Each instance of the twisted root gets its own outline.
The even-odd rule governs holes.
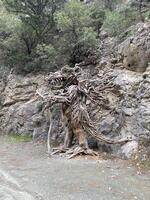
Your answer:
[[[50,154],[53,155],[58,154],[67,156],[69,160],[70,159],[77,157],[75,156],[83,155],[98,156],[99,154],[95,151],[91,149],[87,148],[84,148],[79,146],[75,146],[70,149],[70,148],[61,147],[52,149],[55,151]]]

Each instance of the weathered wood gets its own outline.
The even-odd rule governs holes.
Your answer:
[[[103,91],[107,90],[112,90],[113,85],[109,79],[103,77],[99,87],[91,87],[91,83],[84,81],[86,84],[81,83],[78,78],[82,71],[78,67],[78,72],[76,72],[76,69],[68,68],[63,68],[62,70],[51,74],[46,78],[50,85],[52,84],[52,89],[57,90],[58,86],[64,90],[60,92],[56,95],[49,95],[46,97],[42,95],[37,92],[42,98],[46,100],[47,104],[46,103],[45,109],[50,109],[51,106],[58,103],[62,103],[62,112],[64,120],[64,125],[66,128],[66,133],[64,145],[62,148],[58,148],[55,152],[57,153],[62,152],[67,152],[71,145],[72,144],[73,136],[77,137],[79,148],[72,149],[72,154],[71,158],[79,154],[83,154],[96,155],[92,150],[89,150],[87,139],[87,135],[90,135],[98,140],[106,143],[113,144],[124,143],[133,139],[131,138],[112,139],[105,137],[102,133],[98,133],[95,125],[90,118],[86,104],[88,99],[94,103],[98,102],[99,106],[101,106],[101,102],[106,102],[106,99],[104,98]],[[50,123],[48,138],[48,142],[50,139],[50,135],[52,123]],[[50,146],[48,146],[48,151],[50,151]]]

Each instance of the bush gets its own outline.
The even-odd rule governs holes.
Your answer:
[[[89,27],[89,23],[91,19],[89,15],[89,11],[88,7],[84,4],[80,2],[73,0],[65,4],[64,9],[57,13],[56,18],[57,23],[60,30],[62,34],[62,36],[60,39],[61,48],[60,49],[61,53],[66,55],[67,58],[69,63],[73,64],[77,63],[83,60],[88,54],[89,50],[95,49],[97,41],[96,37],[96,33],[94,31],[92,27]]]
[[[36,48],[36,53],[35,58],[36,56],[35,60],[38,64],[39,62],[41,66],[41,69],[46,71],[47,70],[48,70],[54,66],[57,59],[57,55],[58,53],[54,47],[55,46],[50,45],[52,44],[47,45],[43,43],[44,44],[38,44]]]
[[[91,18],[90,22],[90,26],[94,28],[94,29],[97,33],[98,37],[99,36],[101,25],[102,27],[105,17],[105,11],[102,6],[99,2],[100,1],[95,1],[92,5],[90,9],[90,18]]]
[[[54,60],[54,55],[55,53],[52,47],[54,42],[54,37],[57,33],[56,26],[54,19],[54,13],[62,7],[65,1],[65,0],[59,1],[61,0],[49,1],[45,0],[41,1],[21,0],[18,1],[14,0],[9,1],[5,0],[0,0],[0,46],[6,57],[5,60],[8,66],[10,65],[20,71],[27,71],[29,72],[34,71],[38,71],[48,67],[48,61],[50,67]],[[6,37],[1,38],[1,29]]]
[[[131,9],[127,7],[126,7],[119,11],[112,11],[114,12],[107,11],[106,14],[106,18],[103,25],[103,29],[108,32],[110,36],[118,36],[124,32],[127,28],[136,23],[137,19],[136,21],[137,16],[135,12]]]
[[[56,0],[52,1],[44,0],[40,1],[22,0],[10,0],[12,1],[4,0],[0,0],[0,48],[2,60],[3,58],[5,60],[4,64],[13,67],[18,71],[23,72],[33,72],[41,70],[43,71],[52,69],[67,64],[73,64],[78,63],[84,60],[97,50],[97,44],[100,42],[98,38],[101,28],[108,32],[110,36],[120,36],[127,28],[135,23],[139,20],[139,16],[140,11],[137,11],[137,7],[132,9],[124,5],[122,0],[95,0],[90,2],[90,5],[77,0],[72,0],[68,1],[64,0]],[[147,12],[143,14],[147,19],[150,17],[148,9]]]

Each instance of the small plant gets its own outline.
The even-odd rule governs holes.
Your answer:
[[[25,135],[11,134],[10,136],[9,134],[8,141],[9,141],[13,143],[18,142],[30,142],[32,140],[32,136],[30,135]]]
[[[150,19],[150,11],[148,11],[143,14],[146,20]]]

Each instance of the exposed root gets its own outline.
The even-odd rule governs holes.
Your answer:
[[[68,159],[71,159],[79,155],[85,155],[96,156],[100,155],[95,151],[93,150],[88,148],[87,150],[87,148],[85,149],[79,146],[77,146],[77,147],[73,149],[66,152],[67,155],[69,155]]]
[[[72,149],[63,147],[55,148],[52,150],[55,151],[50,154],[53,155],[58,154],[62,155],[62,154],[68,157],[68,159],[71,159],[79,155],[85,155],[96,156],[100,155],[95,151],[93,150],[88,148],[84,148],[79,146],[74,146],[71,148]]]
[[[50,154],[52,155],[65,153],[70,149],[63,146],[60,147],[54,148],[51,150],[54,151]]]

